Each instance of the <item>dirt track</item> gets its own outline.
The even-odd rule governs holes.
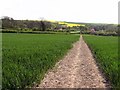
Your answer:
[[[105,88],[106,86],[106,82],[105,80],[100,73],[93,57],[91,53],[91,52],[86,44],[82,38],[82,35],[80,39],[80,40],[76,42],[73,46],[73,47],[64,58],[57,63],[55,67],[46,74],[45,77],[41,83],[37,88]]]

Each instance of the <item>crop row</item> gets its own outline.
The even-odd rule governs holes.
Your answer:
[[[88,45],[91,49],[98,63],[99,63],[100,69],[102,69],[102,70],[106,77],[106,79],[110,81],[113,88],[114,87],[119,87],[120,85],[120,67],[119,69],[120,61],[119,63],[120,58],[118,58],[118,37],[108,36],[102,36],[88,35],[84,35],[84,39]]]
[[[40,81],[43,77],[47,70],[53,67],[58,60],[61,59],[72,46],[72,42],[73,43],[78,40],[79,36],[80,35],[69,35],[49,34],[19,34],[7,33],[9,34],[4,33],[3,36],[3,46],[2,50],[3,54],[2,53],[3,63],[2,67],[3,69],[3,76],[2,80],[3,88],[24,88],[27,86],[31,86]]]

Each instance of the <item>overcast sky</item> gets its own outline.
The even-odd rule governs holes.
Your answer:
[[[118,23],[118,1],[120,0],[0,0],[0,17],[5,16],[13,17],[15,19],[33,19],[37,20],[41,18],[42,17],[47,20],[67,21],[78,22],[83,22],[100,23]]]

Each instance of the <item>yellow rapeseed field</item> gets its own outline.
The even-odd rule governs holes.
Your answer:
[[[66,25],[68,27],[81,26],[86,26],[83,24],[78,24],[72,23],[62,22],[51,20],[48,21],[55,23],[53,22],[55,22],[62,25]]]

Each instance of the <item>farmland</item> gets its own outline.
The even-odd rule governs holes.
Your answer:
[[[53,67],[57,61],[65,55],[69,48],[70,49],[72,47],[72,43],[73,43],[79,39],[79,35],[70,35],[60,34],[62,35],[56,34],[22,34],[4,33],[2,38],[3,38],[2,57],[3,58],[2,62],[3,76],[2,80],[3,88],[14,88],[18,87],[19,88],[23,88],[27,86],[33,85],[33,83],[38,82],[42,79],[47,70]]]
[[[84,35],[84,39],[88,45],[91,49],[96,59],[99,64],[100,67],[109,81],[110,81],[113,87],[119,87],[120,85],[120,76],[119,76],[120,74],[118,66],[120,65],[120,63],[118,59],[119,59],[118,56],[118,37],[108,36],[109,37],[104,36],[100,36],[88,35]]]

